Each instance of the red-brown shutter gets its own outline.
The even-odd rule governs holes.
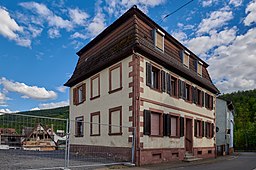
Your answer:
[[[73,105],[77,105],[77,88],[74,88],[73,91]]]
[[[184,117],[180,117],[180,137],[183,137],[184,135]]]
[[[205,135],[205,123],[206,122],[202,121],[202,137],[206,136]]]
[[[197,120],[194,120],[194,136],[197,137]]]
[[[215,137],[214,136],[214,123],[211,124],[211,129],[212,133],[211,134],[211,138]]]
[[[170,115],[168,114],[164,114],[163,117],[163,135],[166,136],[170,136]]]
[[[82,86],[82,101],[85,101],[86,97],[86,87],[84,83]]]

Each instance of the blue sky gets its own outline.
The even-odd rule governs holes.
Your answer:
[[[162,21],[163,17],[189,1],[183,0],[124,0],[120,1],[114,0],[104,0],[88,1],[74,0],[70,1],[66,0],[54,0],[36,1],[0,0],[0,111],[8,112],[43,109],[68,105],[69,101],[69,89],[62,86],[72,74],[78,59],[76,52],[89,42],[127,10],[135,4],[151,18],[196,54],[210,65],[208,69],[215,85],[219,88],[222,93],[226,93],[241,90],[255,89],[256,85],[255,67],[256,65],[256,0],[195,0],[185,7]]]

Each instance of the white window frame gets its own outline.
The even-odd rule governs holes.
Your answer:
[[[163,52],[164,52],[164,45],[165,47],[164,43],[164,39],[165,35],[162,31],[158,29],[154,29],[154,44],[155,48]],[[162,49],[158,47],[157,46],[157,33],[159,33],[162,37],[162,45],[163,43]]]

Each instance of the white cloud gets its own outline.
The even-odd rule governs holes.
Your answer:
[[[248,26],[255,22],[256,22],[256,16],[255,18],[256,14],[256,0],[254,0],[250,2],[248,6],[247,6],[245,11],[246,13],[247,14],[248,14],[244,20],[245,27],[246,26]]]
[[[70,38],[74,39],[79,38],[83,39],[87,39],[88,37],[84,34],[78,33],[80,32],[76,32],[70,36],[72,37]]]
[[[66,92],[67,87],[65,86],[61,86],[57,87],[57,89],[58,91],[63,93]]]
[[[10,17],[12,16],[10,16],[8,11],[4,8],[0,6],[0,23],[1,27],[0,28],[0,34],[1,34],[5,37],[6,37],[11,40],[13,40],[17,38],[18,36],[18,34],[14,32],[22,32],[23,30],[23,28],[17,24],[15,20]]]
[[[242,4],[243,0],[230,0],[229,4],[231,4],[235,6],[236,7],[240,6]]]
[[[23,2],[19,4],[19,5],[29,10],[30,10],[41,17],[47,22],[50,27],[53,27],[65,29],[68,31],[72,30],[73,28],[72,22],[68,20],[66,20],[55,14],[43,4],[35,2]],[[43,25],[43,24],[44,23],[40,24]]]
[[[29,24],[28,29],[31,33],[32,35],[31,34],[32,38],[35,38],[39,36],[43,30],[42,28],[37,27],[30,25]]]
[[[219,1],[217,0],[204,0],[201,2],[203,7],[207,7],[211,6]]]
[[[211,31],[209,34],[211,35],[199,36],[183,42],[195,53],[195,54],[203,56],[206,56],[206,53],[210,50],[214,48],[219,46],[226,45],[230,44],[236,37],[237,28],[235,27],[234,27],[230,29],[226,29],[219,32],[215,31]]]
[[[47,31],[49,32],[47,32],[49,37],[52,38],[52,39],[61,37],[61,35],[58,29],[54,28],[52,28]]]
[[[87,27],[90,37],[94,37],[100,33],[104,29],[106,25],[105,24],[105,16],[103,12],[98,12],[92,21],[88,26],[88,29]]]
[[[31,111],[34,110],[38,110],[49,109],[61,107],[68,106],[69,105],[69,101],[63,101],[59,102],[45,103],[39,104],[39,106],[35,108],[32,108]]]
[[[0,115],[2,115],[4,113],[16,113],[20,111],[12,111],[9,109],[0,109]]]
[[[228,7],[227,7],[220,9],[221,10],[211,12],[209,17],[202,20],[198,27],[197,33],[199,34],[208,33],[212,30],[217,29],[227,24],[227,22],[231,20],[233,18],[233,14]]]
[[[25,98],[30,98],[38,100],[44,100],[53,99],[57,97],[57,94],[53,91],[49,91],[42,87],[33,86],[29,86],[23,83],[10,81],[3,77],[3,78],[0,79],[0,84],[2,84],[5,90],[13,92],[15,92],[19,93],[23,95],[22,97]]]
[[[256,27],[247,31],[244,35],[240,35],[236,37],[236,38],[231,44],[218,47],[214,52],[214,57],[210,58],[208,61],[210,65],[209,70],[212,77],[216,83],[217,87],[223,92],[228,93],[226,92],[231,92],[239,90],[255,89],[256,87],[255,67],[256,63],[256,50],[255,46],[256,32]]]
[[[187,39],[187,37],[186,33],[185,33],[181,31],[177,32],[173,32],[172,35],[172,36],[178,40],[178,41],[182,42]]]
[[[80,25],[84,25],[86,22],[86,20],[89,16],[87,13],[77,8],[73,9],[69,9],[69,14],[72,21],[76,24]]]
[[[8,99],[5,94],[0,92],[0,106],[5,106],[6,104],[6,100],[8,100]]]

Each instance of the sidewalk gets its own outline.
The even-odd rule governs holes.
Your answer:
[[[193,165],[210,164],[221,161],[236,159],[239,155],[236,153],[232,154],[234,155],[221,156],[216,158],[204,159],[192,162],[187,162],[179,161],[164,163],[158,164],[146,165],[139,167],[124,167],[126,166],[120,167],[115,167],[115,166],[107,168],[104,170],[109,169],[114,169],[131,170],[149,170],[154,169],[163,170],[167,169],[178,168],[185,167]]]

